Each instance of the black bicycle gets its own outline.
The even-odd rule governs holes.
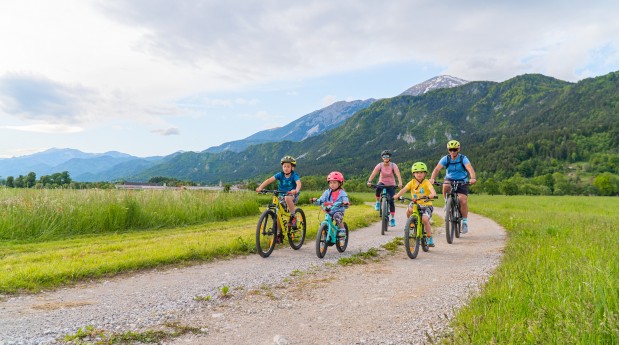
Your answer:
[[[381,234],[384,235],[388,228],[389,218],[389,201],[390,197],[386,189],[390,186],[371,184],[370,188],[376,189],[378,187],[382,187],[382,191],[380,195],[380,203],[379,214],[382,220],[381,227]]]
[[[454,237],[460,238],[462,215],[457,190],[459,186],[469,184],[468,182],[456,181],[446,181],[442,182],[435,182],[435,185],[441,185],[446,184],[450,185],[450,190],[446,196],[446,201],[444,206],[445,214],[444,218],[446,234],[446,239],[449,244],[452,244]]]

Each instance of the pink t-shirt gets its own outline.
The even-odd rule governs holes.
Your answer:
[[[395,176],[394,174],[399,171],[398,166],[394,163],[390,162],[387,166],[382,163],[377,164],[374,170],[375,172],[380,170],[378,182],[383,184],[387,186],[396,186]]]

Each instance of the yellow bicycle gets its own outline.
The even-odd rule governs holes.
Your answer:
[[[289,245],[296,250],[300,249],[305,241],[306,233],[306,219],[304,211],[300,208],[296,208],[296,219],[297,221],[295,226],[291,225],[291,216],[283,196],[289,192],[274,190],[263,190],[261,194],[273,194],[272,200],[260,217],[257,225],[256,236],[256,248],[259,255],[264,258],[270,256],[275,247],[276,243],[283,243],[283,229],[285,229]]]

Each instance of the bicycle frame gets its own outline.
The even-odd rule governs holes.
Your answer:
[[[288,192],[275,190],[264,190],[260,193],[273,193],[272,199],[267,208],[260,216],[256,232],[256,248],[258,253],[263,257],[267,257],[272,253],[276,243],[283,243],[283,231],[285,229],[289,244],[295,250],[300,249],[305,239],[306,231],[306,221],[304,211],[300,208],[296,208],[297,222],[297,226],[293,227],[289,224],[291,215],[285,203],[281,198],[282,194],[287,196]]]
[[[323,258],[325,255],[328,247],[335,244],[339,252],[341,253],[345,251],[348,244],[349,231],[346,222],[343,222],[345,230],[345,236],[339,238],[337,235],[338,229],[334,221],[329,213],[331,207],[336,207],[343,204],[340,202],[332,203],[330,202],[320,203],[320,205],[325,214],[324,221],[319,225],[319,229],[317,233],[316,246],[316,253],[319,258]]]
[[[388,229],[389,215],[389,203],[390,197],[387,192],[387,187],[389,186],[370,184],[371,188],[383,187],[380,198],[380,205],[379,214],[382,220],[381,233],[383,236]]]
[[[459,198],[457,191],[459,186],[468,184],[468,182],[452,181],[445,181],[441,182],[436,182],[435,185],[441,185],[445,184],[450,185],[450,189],[448,193],[446,193],[445,216],[444,218],[446,234],[446,239],[449,244],[453,243],[454,236],[460,239],[462,217]]]
[[[418,204],[418,200],[431,200],[431,198],[426,197],[418,199],[413,199],[405,197],[401,197],[401,200],[413,201],[413,211],[407,222],[404,238],[406,252],[409,258],[414,259],[417,257],[421,243],[423,251],[427,252],[429,249],[422,219],[422,214],[420,211],[420,207]],[[415,230],[413,236],[411,234],[411,230]]]

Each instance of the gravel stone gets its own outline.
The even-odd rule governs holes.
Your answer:
[[[505,242],[505,231],[491,220],[474,214],[469,215],[470,232],[447,244],[443,228],[433,226],[436,247],[420,253],[415,260],[409,259],[401,245],[394,253],[381,249],[379,259],[363,264],[344,266],[336,264],[339,258],[376,248],[398,236],[403,237],[404,209],[397,210],[397,226],[382,237],[379,223],[351,232],[348,250],[341,254],[331,246],[324,259],[317,259],[315,252],[315,238],[307,238],[302,248],[296,251],[283,245],[268,258],[252,255],[181,268],[162,268],[30,295],[0,297],[0,345],[58,344],[65,335],[74,334],[81,328],[91,325],[108,332],[142,332],[149,329],[162,329],[167,321],[204,330],[202,334],[188,334],[169,340],[164,344],[300,344],[319,343],[342,344],[426,344],[446,331],[448,322],[457,310],[479,291],[499,262]],[[230,287],[228,299],[220,297],[220,288],[225,285]],[[197,296],[212,296],[210,301],[196,300]],[[436,206],[435,215],[441,217],[444,211]]]

